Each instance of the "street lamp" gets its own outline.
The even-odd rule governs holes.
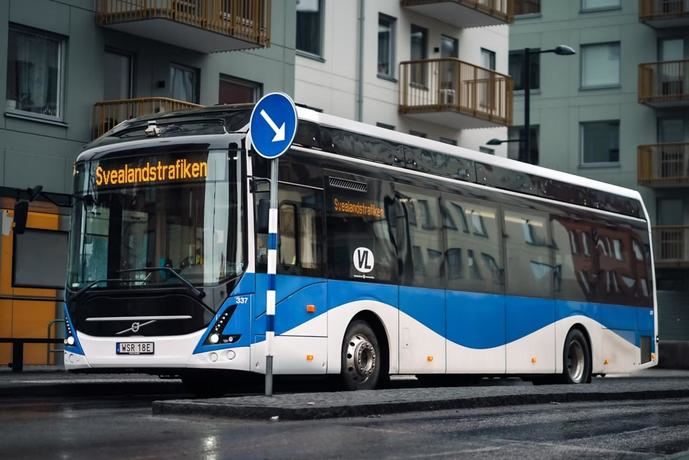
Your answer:
[[[550,53],[563,56],[567,56],[576,54],[574,49],[565,45],[560,45],[552,49],[542,50],[536,49],[524,48],[523,53],[523,61],[522,78],[524,90],[524,120],[525,138],[524,143],[525,145],[526,159],[528,163],[533,163],[531,156],[530,113],[530,61],[531,55]]]

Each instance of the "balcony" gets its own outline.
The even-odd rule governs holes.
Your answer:
[[[126,120],[137,117],[156,113],[186,110],[203,107],[201,105],[163,97],[149,97],[143,98],[104,101],[95,104],[93,114],[93,139],[97,138],[118,124]]]
[[[99,25],[130,34],[205,53],[267,47],[270,43],[270,26],[271,0],[97,0],[96,18]]]
[[[654,252],[654,258],[655,266],[659,268],[685,268],[689,267],[689,225],[658,225],[652,227],[652,233]]]
[[[462,129],[509,126],[512,119],[512,79],[508,76],[455,59],[446,58],[418,61],[409,61],[400,63],[399,112],[418,119],[456,129]]]
[[[654,187],[689,187],[689,143],[666,143],[668,144],[650,145],[642,145],[638,147],[638,184]]]
[[[689,2],[686,0],[640,0],[639,5],[639,20],[653,28],[658,29],[684,27],[689,26]]]
[[[639,102],[655,108],[662,108],[685,107],[689,106],[689,60],[639,64]]]
[[[423,15],[431,17],[459,28],[490,26],[510,23],[513,19],[513,0],[401,0],[402,6]]]

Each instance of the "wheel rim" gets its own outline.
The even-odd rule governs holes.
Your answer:
[[[364,383],[369,379],[376,369],[377,357],[375,348],[368,338],[362,334],[354,334],[348,342],[346,352],[346,370],[352,380],[360,383]]]
[[[568,374],[571,380],[578,383],[582,381],[585,370],[585,356],[583,348],[579,341],[574,340],[570,344],[567,355],[567,368]]]

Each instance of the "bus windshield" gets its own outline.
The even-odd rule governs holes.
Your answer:
[[[241,162],[238,156],[225,150],[162,155],[119,156],[113,159],[88,161],[75,166],[75,207],[73,216],[68,287],[76,291],[90,285],[94,288],[172,286],[187,282],[195,285],[210,286],[242,273],[246,260],[246,244],[242,200]]]

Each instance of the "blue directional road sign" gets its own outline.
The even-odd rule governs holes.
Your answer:
[[[298,122],[296,108],[291,98],[283,93],[275,92],[266,95],[259,100],[252,112],[250,122],[250,130],[252,143],[255,151],[264,158],[273,159],[283,154],[291,145],[295,136]]]

